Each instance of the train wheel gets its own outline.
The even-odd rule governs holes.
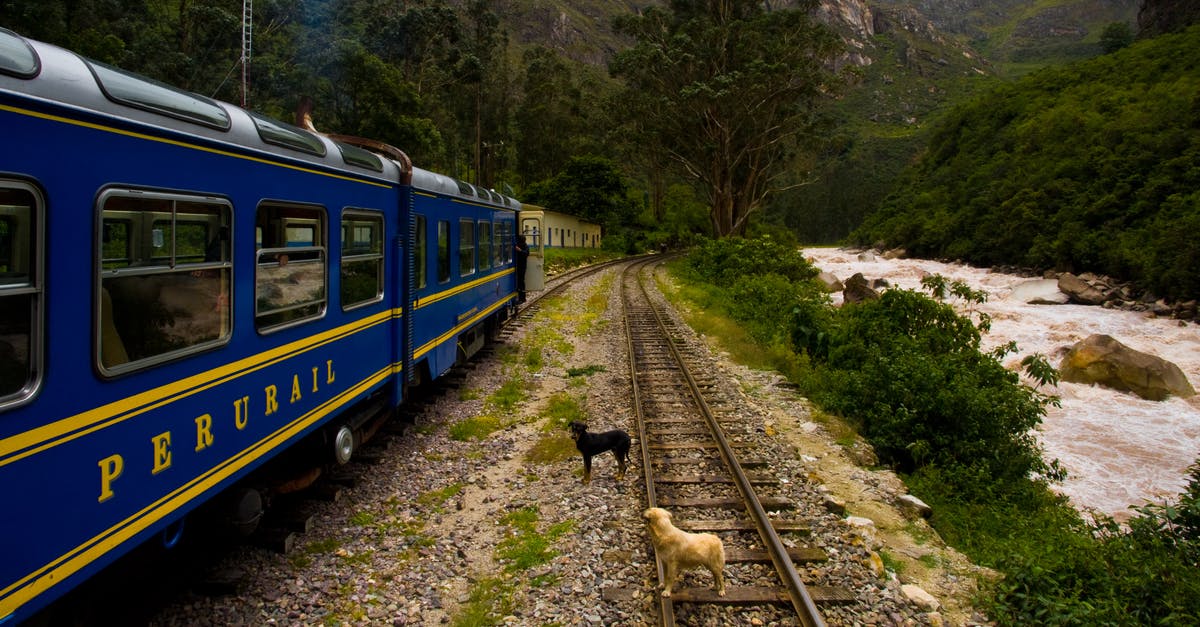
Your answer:
[[[338,430],[334,438],[334,454],[336,461],[340,464],[345,464],[349,462],[353,454],[355,445],[355,439],[353,431],[347,426],[342,425]]]
[[[264,512],[264,506],[262,496],[258,490],[251,488],[243,488],[235,494],[230,502],[229,516],[227,520],[230,527],[235,533],[243,537],[248,537],[256,530]]]

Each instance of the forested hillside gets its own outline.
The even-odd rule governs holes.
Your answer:
[[[954,109],[937,126],[922,160],[908,179],[851,237],[858,243],[906,247],[912,255],[960,259],[983,265],[1008,264],[1097,272],[1132,280],[1168,298],[1185,300],[1200,297],[1200,241],[1194,235],[1200,231],[1200,53],[1200,26],[1181,33],[1145,40],[1117,52],[1073,65],[1043,70],[1014,83],[1002,85]]]

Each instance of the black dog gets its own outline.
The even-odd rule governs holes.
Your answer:
[[[587,433],[587,425],[579,422],[570,422],[569,427],[572,438],[575,442],[578,450],[582,453],[584,461],[584,468],[583,483],[589,483],[591,478],[591,465],[592,457],[611,450],[616,458],[618,463],[617,479],[623,479],[626,470],[628,452],[631,445],[630,436],[624,431],[618,429],[596,434]]]

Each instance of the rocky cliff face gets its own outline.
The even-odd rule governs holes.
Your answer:
[[[819,19],[841,31],[847,44],[847,50],[840,62],[842,65],[851,64],[862,66],[869,65],[872,61],[868,51],[871,39],[875,34],[875,27],[873,15],[869,6],[861,0],[822,0],[817,12]]]
[[[1105,25],[1118,21],[1133,24],[1140,0],[871,0],[873,7],[897,10],[914,9],[940,31],[978,50],[993,62],[1026,64],[1057,63],[1099,55],[1098,36]]]

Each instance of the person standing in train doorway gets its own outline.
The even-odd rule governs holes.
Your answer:
[[[524,303],[526,299],[525,290],[525,276],[529,252],[529,248],[524,234],[517,234],[514,247],[516,266],[516,287],[518,294],[518,304]]]

